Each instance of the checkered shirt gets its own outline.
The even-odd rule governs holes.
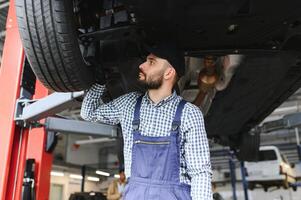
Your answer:
[[[193,200],[212,200],[211,181],[212,173],[211,168],[209,147],[205,129],[203,116],[199,108],[190,103],[186,103],[181,118],[181,125],[179,129],[181,135],[180,148],[180,182],[191,185],[191,195]],[[133,140],[132,129],[132,122],[134,115],[134,109],[137,98],[141,95],[137,92],[128,93],[105,104],[102,102],[101,97],[105,90],[105,86],[94,84],[87,93],[83,101],[81,112],[81,117],[85,120],[96,122],[100,122],[114,125],[120,123],[122,129],[124,140],[124,149],[125,173],[127,177],[131,177],[131,161]],[[174,90],[172,95],[155,104],[150,99],[147,92],[143,97],[141,106],[140,123],[140,130],[142,135],[153,137],[164,136],[169,136],[173,119],[175,114],[178,103],[181,101],[182,97],[178,96]]]

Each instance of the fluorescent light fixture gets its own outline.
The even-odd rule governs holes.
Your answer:
[[[115,174],[114,177],[116,178],[120,178],[120,175],[119,174]]]
[[[82,179],[82,176],[80,175],[74,174],[70,174],[69,177],[71,178],[78,179]]]
[[[100,179],[96,177],[92,177],[88,176],[87,179],[87,180],[92,181],[99,182],[100,180]]]
[[[56,176],[63,177],[64,175],[64,173],[63,172],[51,171],[51,176]]]
[[[110,176],[110,174],[109,173],[98,170],[97,169],[96,174],[104,176]]]

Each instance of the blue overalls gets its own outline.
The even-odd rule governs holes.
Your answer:
[[[180,183],[179,173],[180,167],[180,139],[179,128],[182,111],[185,105],[186,101],[182,100],[178,105],[174,119],[172,123],[172,128],[170,136],[162,137],[150,137],[141,135],[139,130],[140,118],[140,111],[142,99],[141,95],[137,100],[135,107],[133,126],[133,142],[132,155],[131,176],[122,198],[124,200],[191,200],[190,191],[190,185]]]

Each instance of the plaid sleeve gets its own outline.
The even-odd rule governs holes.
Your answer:
[[[123,109],[126,104],[127,97],[129,94],[124,95],[118,98],[117,98],[110,102],[105,104],[102,102],[101,97],[103,94],[105,90],[105,86],[104,85],[94,84],[89,90],[84,98],[81,109],[81,117],[85,120],[95,122],[100,122],[109,124],[114,125],[120,123],[121,118]]]
[[[193,200],[211,200],[212,198],[211,182],[212,176],[209,146],[207,136],[205,129],[203,116],[199,108],[189,103],[185,106],[186,108],[186,112],[184,112],[183,127],[183,132],[185,139],[184,148],[185,154],[184,154],[187,167],[187,171],[190,178],[191,176],[191,195]]]

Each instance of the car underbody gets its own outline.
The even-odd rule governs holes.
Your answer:
[[[218,81],[205,92],[205,98],[199,106],[204,114],[208,137],[223,145],[239,150],[253,146],[259,147],[259,142],[255,141],[251,146],[244,142],[246,135],[269,114],[301,86],[301,14],[297,8],[301,6],[301,2],[296,0],[288,2],[262,1],[256,0],[214,1],[210,0],[192,1],[174,1],[170,0],[162,1],[155,0],[151,1],[131,0],[56,1],[52,0],[37,2],[16,0],[19,11],[19,27],[27,57],[36,75],[49,89],[62,92],[88,89],[94,81],[94,73],[95,67],[101,68],[106,74],[109,100],[131,91],[137,90],[144,91],[137,83],[138,66],[144,59],[143,44],[154,45],[158,42],[171,39],[177,43],[185,53],[186,59],[186,74],[179,82],[177,89],[181,96],[193,103],[200,91],[198,77],[205,69],[204,63],[206,56],[213,56],[216,60],[216,72]],[[92,58],[98,65],[93,64],[88,58]]]

